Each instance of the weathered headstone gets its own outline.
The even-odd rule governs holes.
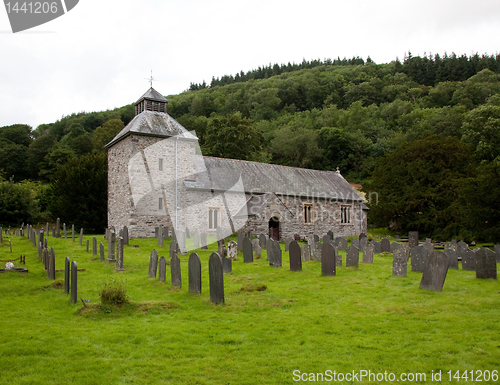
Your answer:
[[[115,249],[116,235],[114,231],[115,230],[110,229],[108,236],[108,262],[115,262]]]
[[[252,249],[254,254],[254,258],[256,259],[260,259],[262,254],[262,250],[259,243],[259,239],[252,239]]]
[[[328,243],[323,246],[321,252],[321,270],[323,276],[336,276],[336,252],[333,244]]]
[[[390,243],[389,239],[385,238],[383,238],[381,242],[381,251],[379,252],[390,252]]]
[[[373,241],[369,242],[374,246],[374,253],[377,254],[381,253],[381,242],[373,240]]]
[[[71,266],[71,294],[70,298],[72,303],[76,305],[78,297],[77,294],[77,263],[76,261],[72,261]]]
[[[79,245],[82,246],[83,238],[83,228],[81,228],[80,232]]]
[[[446,277],[448,269],[449,261],[447,256],[443,252],[435,251],[429,255],[428,260],[423,273],[420,284],[420,288],[430,290],[441,291],[443,287]]]
[[[237,235],[237,251],[243,251],[243,240],[245,237],[245,233],[243,232],[238,232]]]
[[[358,238],[360,241],[364,238],[367,238],[367,235],[364,233],[360,233]]]
[[[178,252],[178,245],[176,241],[174,240],[172,240],[170,244],[169,253],[170,260],[175,254],[179,253]]]
[[[89,250],[89,240],[86,240],[86,251],[88,254]]]
[[[354,245],[352,245],[347,248],[346,259],[346,267],[353,266],[358,266],[359,264],[359,249]]]
[[[290,243],[294,240],[292,238],[288,237],[286,238],[285,239],[285,252],[288,252],[289,251],[289,247]]]
[[[227,246],[228,252],[228,258],[231,260],[236,260],[237,258],[238,245],[237,244],[235,241],[231,240],[232,241],[229,241]]]
[[[366,248],[368,244],[368,239],[365,235],[365,237],[361,237],[359,241],[359,251],[363,252]]]
[[[406,277],[407,275],[407,261],[408,259],[405,251],[401,248],[397,248],[393,254],[393,270],[392,272],[393,276]]]
[[[189,288],[189,293],[201,293],[202,289],[201,270],[201,261],[197,253],[191,253],[188,263]]]
[[[243,251],[244,263],[252,263],[253,261],[253,253],[251,241],[246,237],[244,237],[243,242]]]
[[[351,246],[354,246],[358,248],[359,251],[359,244],[360,246],[359,239],[354,238],[351,242]]]
[[[176,252],[172,257],[170,262],[171,274],[171,278],[172,286],[177,286],[182,289],[181,269],[181,265],[180,260]]]
[[[313,248],[313,260],[317,261],[321,261],[321,255],[323,244],[320,242],[316,242]]]
[[[300,271],[302,270],[302,266],[301,249],[299,245],[296,241],[292,241],[290,244],[289,249],[289,254],[290,270],[293,271]]]
[[[419,245],[419,232],[417,231],[409,231],[408,236],[408,242],[411,250]]]
[[[265,235],[264,234],[260,234],[258,240],[259,238],[259,245],[261,248],[262,249],[266,249],[267,240]]]
[[[150,256],[149,268],[148,273],[148,277],[151,278],[156,278],[157,273],[158,259],[158,253],[156,249],[153,249],[153,250]]]
[[[302,259],[304,262],[309,261],[310,261],[311,257],[310,252],[310,248],[308,244],[304,244],[306,245],[302,245],[301,250]]]
[[[334,234],[333,231],[329,230],[327,233],[327,234],[331,241],[332,240],[333,242],[334,238]]]
[[[339,251],[340,250],[344,251],[346,250],[348,246],[348,242],[346,238],[342,237],[339,237],[335,239],[335,245]]]
[[[117,258],[116,265],[115,269],[118,271],[123,271],[125,270],[123,266],[124,252],[123,237],[119,237],[117,243]]]
[[[497,279],[497,270],[496,257],[495,253],[492,253],[490,249],[485,248],[481,248],[475,255],[476,260],[475,264],[476,274],[476,278],[486,279],[490,278]]]
[[[319,236],[315,234],[314,234],[313,238],[314,236],[314,243],[316,243],[320,241]]]
[[[163,230],[163,226],[160,226],[158,232],[157,239],[158,237],[158,245],[159,247],[163,247],[164,245]]]
[[[207,234],[206,232],[202,232],[200,238],[201,236],[201,249],[208,249],[207,238]]]
[[[411,249],[411,271],[422,272],[424,271],[428,256],[428,252],[427,249],[422,246],[417,246]]]
[[[98,238],[94,237],[92,239],[92,252],[93,256],[96,256],[97,254],[97,239]]]
[[[457,244],[457,253],[459,258],[462,258],[462,254],[469,250],[469,246],[463,241],[459,241]]]
[[[104,262],[105,258],[105,252],[104,245],[101,241],[100,246],[100,261],[103,262]]]
[[[224,278],[223,269],[222,265],[221,258],[218,253],[212,253],[209,259],[209,272],[210,294],[210,300],[216,304],[224,303]]]
[[[123,245],[129,245],[129,233],[128,226],[124,226],[123,229]]]
[[[200,238],[198,230],[195,230],[194,234],[193,232],[193,243],[194,249],[198,249],[200,246]]]
[[[462,260],[461,258],[462,266],[462,270],[473,271],[475,271],[475,255],[473,251],[469,249],[462,252]]]
[[[74,243],[75,239],[75,232],[74,223],[72,226],[72,240]]]
[[[165,282],[166,280],[166,260],[164,256],[161,256],[159,260],[159,266],[158,273],[159,281],[161,282]]]
[[[57,218],[56,221],[56,237],[59,238],[60,238],[60,218]]]
[[[372,245],[367,245],[365,248],[364,252],[363,250],[363,263],[373,263],[374,250],[374,246]]]
[[[64,288],[64,292],[68,294],[69,292],[70,294],[70,265],[71,265],[69,256],[65,258],[65,263]]]
[[[453,249],[449,248],[444,250],[445,255],[448,257],[449,265],[448,269],[458,269],[458,261],[457,252]]]
[[[224,257],[226,257],[227,253],[227,249],[225,245],[225,241],[223,238],[218,240],[218,253],[221,258]]]
[[[500,244],[495,244],[494,246],[494,250],[496,257],[496,262],[499,263],[500,263]],[[1,243],[1,238],[0,241]],[[1,233],[1,229],[0,231]]]
[[[434,253],[434,246],[430,238],[427,238],[424,244],[423,243],[423,247],[427,249],[429,256],[433,251]]]
[[[64,238],[67,239],[67,232],[66,225],[67,224],[63,223],[63,230]]]
[[[188,227],[186,227],[185,232],[185,237],[189,239],[191,238],[191,236],[190,231]]]
[[[48,278],[51,280],[55,280],[55,255],[54,248],[51,248],[49,265],[48,266]]]
[[[232,260],[226,257],[221,257],[221,261],[223,268],[223,272],[226,273],[232,273]]]
[[[280,245],[278,241],[273,240],[272,245],[272,251],[273,257],[272,266],[278,268],[282,266],[282,249],[281,251]]]

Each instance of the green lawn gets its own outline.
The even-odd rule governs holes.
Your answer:
[[[56,272],[56,284],[48,280],[35,249],[27,239],[11,236],[13,254],[9,249],[8,236],[4,236],[4,242],[0,246],[0,260],[13,259],[25,254],[28,273],[0,273],[0,384],[294,384],[299,379],[322,379],[308,373],[324,373],[325,384],[333,372],[345,374],[365,370],[375,374],[394,373],[397,380],[401,374],[425,373],[427,379],[419,383],[436,383],[431,376],[442,371],[441,383],[448,383],[448,371],[473,371],[498,371],[500,367],[500,283],[495,280],[478,280],[471,271],[449,270],[442,293],[419,290],[421,274],[408,271],[408,278],[393,278],[391,254],[376,254],[372,265],[360,264],[359,268],[337,268],[337,277],[322,277],[320,263],[315,261],[303,262],[303,272],[289,272],[288,253],[283,254],[283,268],[269,267],[265,256],[251,264],[244,264],[242,254],[233,264],[233,273],[225,275],[225,304],[216,306],[209,301],[208,256],[217,249],[215,244],[199,254],[202,261],[203,291],[200,296],[188,293],[187,255],[181,257],[183,288],[171,288],[169,266],[165,284],[148,277],[149,256],[153,248],[168,259],[168,242],[160,249],[155,239],[133,239],[125,249],[124,272],[117,272],[113,263],[101,262],[76,241],[50,238],[47,243],[55,248],[56,269],[64,269],[64,257],[70,256],[84,272],[78,273],[78,297],[90,300],[85,310],[80,300],[75,306],[59,284],[65,273]],[[112,279],[123,280],[131,303],[120,308],[99,305],[99,290]],[[386,383],[365,378],[357,383]],[[471,383],[470,373],[467,381],[453,379],[452,383]],[[102,234],[97,241],[107,246]]]

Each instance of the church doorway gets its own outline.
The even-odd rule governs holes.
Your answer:
[[[269,237],[274,240],[279,241],[280,229],[280,225],[279,218],[275,217],[272,217],[269,221]]]

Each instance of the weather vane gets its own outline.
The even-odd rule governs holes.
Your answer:
[[[151,72],[151,76],[148,78],[145,79],[148,80],[150,83],[151,88],[152,88],[153,80],[157,80],[153,77],[152,73],[152,69]]]

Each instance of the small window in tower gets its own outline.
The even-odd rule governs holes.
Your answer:
[[[163,159],[161,158],[159,158],[159,171],[163,171]]]
[[[162,210],[163,208],[163,198],[159,198],[159,210]]]
[[[342,206],[341,209],[341,224],[350,224],[351,222],[351,206]]]
[[[220,217],[221,208],[219,207],[210,207],[206,210],[208,210],[208,228],[211,229],[215,229],[219,226],[221,225],[221,215]]]
[[[312,223],[313,204],[304,204],[304,223]]]

